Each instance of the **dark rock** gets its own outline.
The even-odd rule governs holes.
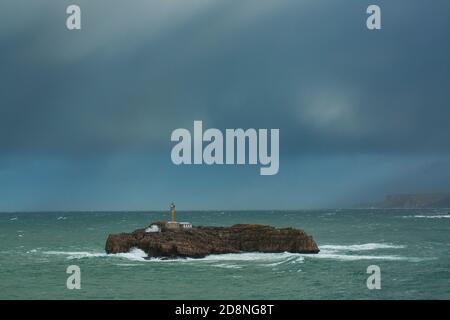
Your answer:
[[[149,257],[187,257],[200,258],[210,254],[217,254],[247,252],[260,252],[273,253],[278,252],[307,253],[318,253],[319,249],[313,238],[301,230],[290,228],[276,228],[268,225],[246,224],[240,224],[229,227],[195,227],[191,229],[177,230],[167,229],[160,223],[163,232],[153,233],[146,233],[144,229],[138,229],[131,233],[109,234],[105,249],[107,253],[116,253],[127,252],[132,248],[138,248],[147,253]]]

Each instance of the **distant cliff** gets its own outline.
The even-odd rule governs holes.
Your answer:
[[[395,194],[386,196],[385,200],[376,206],[383,208],[450,208],[450,193],[431,193],[429,194]]]
[[[148,233],[143,229],[138,229],[131,233],[110,234],[106,242],[105,249],[107,253],[116,253],[127,252],[132,248],[138,248],[147,253],[149,257],[187,257],[200,258],[210,254],[217,254],[247,252],[287,252],[300,253],[318,253],[319,249],[313,238],[301,230],[290,228],[277,228],[267,225],[239,224],[229,227],[195,227],[191,229],[179,230],[168,229],[163,227],[161,232]]]

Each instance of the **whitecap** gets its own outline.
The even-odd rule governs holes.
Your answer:
[[[313,255],[306,255],[304,257],[320,259],[328,259],[340,261],[374,260],[397,261],[401,261],[418,262],[433,259],[435,258],[425,258],[409,257],[397,255],[378,255],[356,254],[352,252],[373,251],[383,249],[403,249],[407,246],[388,243],[367,243],[365,244],[341,245],[319,245],[320,253]]]
[[[204,263],[213,267],[232,269],[238,269],[243,267],[238,263],[247,263],[245,262],[257,263],[262,266],[274,267],[289,264],[302,263],[307,259],[327,259],[341,261],[376,260],[419,262],[435,258],[426,258],[408,257],[396,255],[369,255],[345,254],[349,252],[364,251],[382,249],[399,249],[406,246],[383,243],[369,243],[367,244],[343,245],[324,245],[320,246],[321,251],[317,254],[305,254],[284,252],[280,253],[264,253],[254,252],[242,253],[220,254],[209,255],[205,257],[196,259],[192,258],[162,259],[164,258],[148,258],[146,253],[142,250],[137,248],[132,248],[128,253],[107,254],[103,252],[71,251],[45,251],[44,254],[55,255],[65,255],[68,259],[101,258],[117,258],[140,262],[189,263]],[[29,252],[36,252],[34,249]]]
[[[89,258],[102,257],[114,257],[123,258],[134,261],[146,261],[147,254],[143,250],[136,248],[132,248],[129,252],[125,253],[109,254],[102,252],[98,252],[76,251],[45,251],[42,253],[49,255],[64,255],[68,257],[66,258],[70,260],[77,259]]]
[[[431,219],[435,219],[450,218],[450,215],[446,214],[444,215],[419,215],[409,216],[405,216],[403,217],[414,218],[422,218]]]
[[[123,258],[134,261],[150,261],[145,259],[148,255],[142,250],[137,248],[132,248],[129,252],[125,253],[110,254],[107,256],[113,256]]]
[[[333,253],[325,252],[321,252],[315,255],[309,255],[308,258],[327,259],[335,260],[340,261],[347,261],[370,260],[374,260],[397,261],[404,261],[417,262],[424,261],[430,259],[412,257],[408,257],[393,255],[382,255],[378,256],[374,255],[352,255]]]
[[[222,263],[224,264],[214,264],[211,266],[215,267],[229,269],[241,269],[242,267],[238,265],[234,264],[226,264]]]
[[[396,245],[388,243],[367,243],[365,244],[343,245],[320,245],[319,248],[321,250],[345,251],[366,251],[382,249],[401,249],[406,247],[403,245]]]
[[[103,257],[108,255],[105,253],[86,252],[82,251],[44,251],[43,254],[50,255],[66,255],[68,259],[77,259],[93,257]]]
[[[296,259],[303,260],[301,254],[285,252],[279,253],[269,253],[251,252],[246,253],[241,253],[221,254],[217,254],[209,255],[205,257],[200,259],[195,260],[202,261],[258,261],[263,262],[278,261],[282,260],[284,263],[288,259]]]

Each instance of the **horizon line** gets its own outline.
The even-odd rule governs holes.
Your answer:
[[[224,212],[257,211],[265,212],[276,211],[304,211],[308,210],[312,211],[327,210],[386,210],[392,209],[399,210],[410,210],[437,209],[448,210],[449,208],[430,207],[428,208],[414,208],[392,207],[389,208],[385,207],[327,207],[329,208],[323,207],[325,208],[308,208],[286,209],[189,209],[177,210],[177,212],[185,213],[190,212],[205,212],[209,211],[218,212]],[[146,213],[165,212],[170,210],[166,209],[156,210],[144,210],[140,209],[136,210],[108,210],[102,209],[100,210],[28,210],[0,211],[0,214],[23,213],[125,213],[123,212],[132,213]]]

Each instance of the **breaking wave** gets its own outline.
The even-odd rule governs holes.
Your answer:
[[[343,254],[328,252],[320,252],[320,253],[312,257],[313,258],[326,259],[330,259],[340,261],[347,261],[370,260],[375,260],[396,261],[404,261],[417,262],[424,261],[425,259],[413,257],[408,257],[393,255],[353,255]]]
[[[197,262],[203,264],[208,264],[214,267],[229,269],[240,269],[250,264],[265,267],[271,267],[275,268],[284,265],[290,265],[304,262],[304,257],[302,254],[285,252],[279,253],[271,253],[249,252],[247,253],[217,254],[198,259],[188,259],[192,262]]]
[[[222,263],[224,264],[214,264],[211,266],[215,267],[229,269],[240,269],[243,267],[235,264],[226,264]]]
[[[195,260],[212,261],[261,261],[263,262],[289,259],[298,258],[299,261],[304,259],[301,254],[285,252],[279,253],[268,253],[252,252],[247,253],[240,253],[222,254],[218,254],[210,255],[200,259]]]
[[[422,215],[404,216],[401,217],[405,218],[418,218],[435,219],[450,218],[450,215],[448,214],[442,214],[438,215]]]
[[[123,258],[134,261],[150,261],[144,258],[148,256],[146,254],[143,250],[136,248],[132,248],[129,252],[125,253],[111,254],[93,252],[75,251],[44,251],[43,253],[47,255],[63,255],[68,257],[66,258],[70,260],[77,259],[89,258],[98,257],[116,257]]]
[[[168,259],[154,258],[146,259],[147,255],[142,249],[134,248],[126,253],[108,254],[100,252],[74,251],[43,251],[42,253],[46,255],[60,255],[65,256],[70,260],[77,259],[111,257],[121,258],[133,261],[138,261],[149,262],[153,261],[170,262],[199,262],[212,263],[213,266],[227,268],[238,268],[240,266],[225,264],[227,262],[232,262],[236,263],[243,262],[251,262],[272,263],[268,265],[276,265],[289,262],[294,263],[301,262],[305,259],[302,254],[284,252],[282,253],[260,253],[256,252],[248,253],[218,254],[209,255],[203,258],[193,259],[195,258],[188,258]],[[26,253],[37,253],[36,249],[32,250]]]
[[[428,259],[412,257],[408,257],[396,255],[377,255],[357,254],[360,252],[373,251],[383,249],[402,249],[407,247],[403,245],[396,245],[388,243],[366,243],[368,244],[345,245],[323,245],[319,246],[321,251],[316,255],[311,255],[307,257],[322,259],[330,259],[340,261],[374,260],[397,261],[420,262]]]
[[[135,248],[126,253],[108,254],[101,252],[73,251],[44,251],[43,254],[50,255],[60,255],[67,256],[68,260],[90,258],[119,258],[137,262],[145,262],[200,263],[219,268],[232,269],[241,269],[242,265],[250,263],[262,266],[274,267],[299,263],[304,263],[305,259],[327,259],[339,261],[375,260],[419,262],[429,259],[396,255],[376,254],[358,254],[362,252],[390,249],[402,249],[407,246],[387,243],[368,243],[366,244],[338,245],[323,245],[319,246],[321,251],[317,254],[305,254],[284,252],[280,253],[262,253],[256,252],[224,254],[213,254],[200,259],[188,258],[169,259],[153,258],[149,259],[143,250]],[[36,253],[33,249],[30,253]]]
[[[401,249],[406,247],[402,245],[396,245],[385,243],[367,243],[367,244],[345,245],[321,245],[320,248],[322,250],[348,251],[367,251],[381,249]]]

